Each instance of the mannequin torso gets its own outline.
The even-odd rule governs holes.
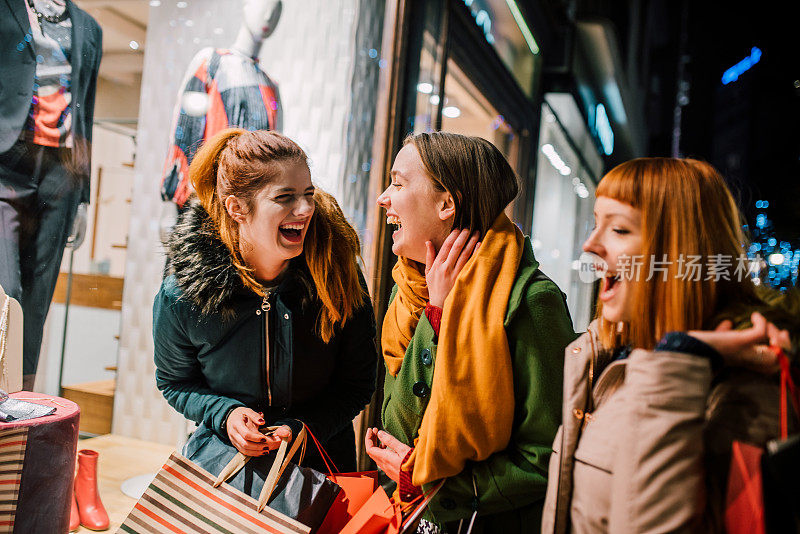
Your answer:
[[[188,177],[188,169],[196,150],[203,140],[228,127],[240,127],[248,130],[267,129],[282,130],[282,114],[278,87],[259,66],[258,54],[264,39],[271,35],[279,20],[282,8],[281,0],[243,0],[243,22],[233,46],[229,49],[206,48],[199,51],[190,64],[181,86],[172,129],[173,137],[162,180],[161,196],[167,203],[161,217],[161,230],[163,235],[171,229],[175,216],[174,204],[182,206],[191,192]]]

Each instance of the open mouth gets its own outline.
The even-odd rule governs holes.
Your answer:
[[[605,301],[611,299],[615,295],[617,291],[620,286],[619,282],[621,280],[619,276],[613,273],[607,273],[603,280],[600,297],[601,300]]]
[[[400,221],[399,217],[391,215],[387,217],[387,224],[395,226],[395,230],[392,235],[393,235],[393,237],[402,229],[402,225]]]
[[[305,228],[305,223],[292,223],[279,226],[279,231],[284,238],[288,241],[294,243],[300,242],[302,238],[303,229]]]

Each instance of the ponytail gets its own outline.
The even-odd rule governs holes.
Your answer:
[[[225,153],[229,151],[229,144],[231,140],[238,138],[248,131],[240,128],[231,128],[219,132],[205,143],[196,154],[189,169],[189,177],[202,206],[210,216],[221,239],[228,249],[232,256],[234,266],[239,273],[243,283],[246,287],[259,295],[264,295],[265,291],[262,285],[258,283],[253,274],[253,269],[247,267],[241,255],[238,224],[231,217],[224,205],[223,195],[220,191],[220,166],[226,167]]]
[[[228,213],[223,200],[232,194],[246,203],[249,209],[254,209],[254,196],[281,171],[276,162],[295,161],[307,165],[307,156],[299,146],[287,137],[272,131],[249,131],[239,128],[231,128],[220,132],[208,140],[196,154],[189,168],[189,177],[200,202],[210,217],[222,241],[228,249],[244,285],[258,295],[264,295],[266,289],[254,278],[253,269],[245,264],[240,252],[239,225]],[[321,306],[316,332],[326,344],[332,337],[336,326],[344,324],[364,302],[365,293],[360,284],[357,260],[360,256],[360,245],[357,233],[349,223],[333,197],[318,189],[313,196],[316,206],[304,242],[304,254]]]

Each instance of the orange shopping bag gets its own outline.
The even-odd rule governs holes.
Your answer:
[[[761,463],[763,450],[759,447],[735,440],[732,445],[732,453],[731,466],[728,483],[726,512],[725,519],[726,529],[729,534],[765,534]]]
[[[378,482],[379,471],[339,473],[333,461],[317,439],[309,429],[305,427],[309,436],[317,447],[328,471],[328,479],[340,486],[342,490],[315,534],[400,534],[406,532],[416,521],[443,484],[444,480],[431,490],[409,503],[397,503],[392,500]]]
[[[341,530],[339,534],[406,534],[414,531],[420,516],[434,496],[444,484],[443,480],[437,486],[408,503],[399,503],[388,497],[386,493],[382,487],[378,487],[368,501],[364,504]]]
[[[400,506],[392,502],[382,487],[378,487],[369,499],[355,514],[340,531],[340,534],[398,534],[402,525],[402,510]]]
[[[342,488],[318,530],[316,534],[337,534],[345,526],[361,507],[365,505],[379,487],[378,478],[378,471],[355,472],[349,473],[339,473],[333,461],[314,435],[308,430],[309,435],[317,447],[328,471],[328,479]]]
[[[379,486],[377,480],[377,471],[371,472],[340,473],[328,475],[328,479],[341,487],[343,491],[340,491],[317,532],[317,534],[337,534],[344,526],[369,499]]]
[[[776,474],[775,466],[771,463],[781,450],[782,458],[791,458],[797,466],[797,440],[792,446],[788,433],[789,414],[787,397],[792,401],[796,414],[800,414],[800,389],[795,384],[792,374],[791,362],[780,348],[771,346],[780,365],[780,439],[769,442],[766,450],[759,447],[738,441],[733,441],[730,469],[728,481],[725,521],[726,531],[730,534],[761,534],[772,532],[800,532],[798,517],[785,489],[780,487]],[[787,480],[791,478],[796,470],[783,468],[789,473]]]

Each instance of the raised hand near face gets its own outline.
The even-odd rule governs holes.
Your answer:
[[[474,232],[471,237],[468,229],[453,230],[445,240],[437,254],[431,241],[426,241],[426,262],[425,273],[429,296],[429,304],[442,308],[445,300],[455,283],[457,276],[479,246],[479,232]]]

